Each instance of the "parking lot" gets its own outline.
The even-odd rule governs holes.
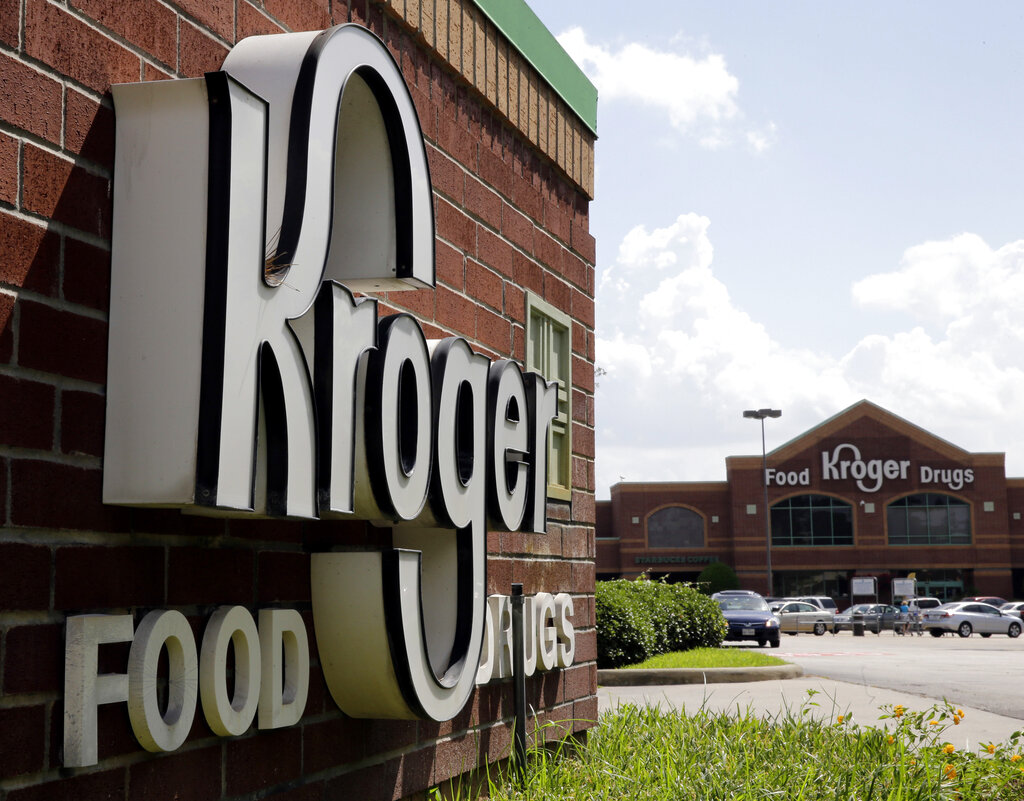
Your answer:
[[[946,698],[955,703],[1019,719],[1024,723],[1024,638],[1013,639],[1003,636],[961,638],[952,634],[937,638],[929,636],[895,636],[890,630],[878,635],[868,633],[861,637],[848,632],[818,637],[806,634],[782,637],[779,649],[758,649],[803,667],[805,674],[936,698]],[[738,644],[731,647],[751,647]]]

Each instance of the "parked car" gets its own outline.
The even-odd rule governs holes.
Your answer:
[[[999,608],[1008,602],[1004,599],[997,596],[972,596],[962,598],[960,602],[979,602],[988,604]]]
[[[955,632],[961,637],[969,637],[974,632],[978,632],[983,638],[995,634],[1004,634],[1012,638],[1019,637],[1024,623],[1021,619],[1014,615],[1002,612],[992,605],[978,602],[955,602],[941,605],[933,609],[925,610],[922,614],[922,625],[932,636],[939,637],[946,632]]]
[[[838,607],[834,600],[827,596],[795,596],[784,600],[794,600],[809,603],[821,609],[833,612],[834,613],[838,611]]]
[[[779,620],[780,630],[789,634],[795,634],[799,632],[812,632],[817,636],[821,636],[833,628],[833,612],[819,607],[805,601],[783,601],[774,611]]]
[[[756,641],[761,648],[770,643],[772,649],[780,646],[779,622],[761,595],[751,591],[727,590],[713,594],[712,599],[717,601],[728,624],[727,641]]]
[[[940,599],[933,597],[912,597],[905,600],[911,612],[918,611],[923,612],[924,610],[936,608],[944,603]]]
[[[1003,604],[999,607],[1001,612],[1012,614],[1018,617],[1024,617],[1024,601],[1014,601]]]
[[[857,604],[834,616],[833,629],[834,633],[845,629],[852,630],[855,616],[860,616],[867,630],[878,632],[884,629],[894,629],[897,622],[901,620],[901,613],[899,608],[886,604]]]

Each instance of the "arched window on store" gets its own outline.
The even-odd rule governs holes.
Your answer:
[[[646,523],[648,548],[703,548],[705,543],[704,518],[693,510],[676,505],[658,510],[649,516]]]
[[[847,546],[853,544],[853,512],[850,504],[830,496],[813,494],[804,494],[785,499],[771,506],[772,546]]]
[[[970,507],[967,502],[953,496],[940,493],[915,493],[891,502],[887,508],[888,544],[893,545],[930,545],[971,544],[971,522]]]

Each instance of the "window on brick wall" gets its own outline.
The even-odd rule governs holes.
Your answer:
[[[568,315],[528,291],[526,298],[526,345],[527,369],[538,372],[547,380],[558,384],[557,414],[552,421],[550,431],[548,461],[548,497],[570,501],[572,468],[571,459],[571,321]]]

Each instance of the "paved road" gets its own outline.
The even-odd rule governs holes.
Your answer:
[[[646,703],[693,710],[703,707],[719,710],[750,711],[763,716],[778,716],[806,708],[812,716],[834,721],[836,715],[852,713],[862,725],[879,725],[880,706],[900,703],[920,711],[945,698],[968,713],[962,724],[945,732],[944,737],[959,748],[976,749],[981,742],[1003,742],[1013,733],[1024,728],[1024,637],[1013,641],[1005,637],[897,637],[889,633],[856,637],[851,634],[783,636],[780,648],[765,651],[805,668],[805,677],[781,681],[754,681],[745,683],[643,687],[601,687],[598,692],[602,711],[620,703]],[[751,647],[739,644],[730,647]]]
[[[937,639],[930,636],[895,636],[890,632],[855,637],[850,633],[844,632],[837,635],[827,634],[821,637],[811,635],[783,636],[780,647],[771,653],[803,667],[806,675],[819,676],[851,683],[895,690],[933,698],[947,698],[954,703],[1024,720],[1024,638],[1013,639],[1003,636],[961,638],[950,634]]]

